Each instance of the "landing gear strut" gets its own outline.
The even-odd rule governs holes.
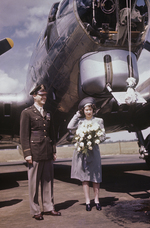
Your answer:
[[[141,131],[137,131],[136,134],[138,139],[139,151],[140,155],[139,158],[143,159],[147,162],[146,163],[150,169],[150,136],[149,134],[145,140],[144,139]]]

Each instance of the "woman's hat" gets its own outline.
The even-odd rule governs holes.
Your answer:
[[[78,110],[80,110],[87,105],[90,105],[95,104],[95,99],[92,97],[87,97],[82,100],[80,102],[78,106]]]

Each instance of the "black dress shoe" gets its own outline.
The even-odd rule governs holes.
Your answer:
[[[33,218],[35,218],[37,220],[43,220],[44,219],[41,213],[37,215],[34,215]]]
[[[91,211],[91,207],[90,204],[86,204],[86,211]]]
[[[57,216],[61,216],[61,213],[54,210],[50,211],[44,212],[41,214],[48,215]]]
[[[96,208],[98,211],[102,210],[101,205],[99,203],[95,203],[96,207]]]

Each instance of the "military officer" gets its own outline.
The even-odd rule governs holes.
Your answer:
[[[60,212],[56,212],[54,208],[53,199],[53,162],[56,158],[56,154],[55,137],[53,123],[51,114],[43,109],[43,105],[46,103],[47,93],[44,85],[38,85],[30,94],[34,99],[34,104],[30,107],[23,110],[21,114],[20,125],[20,139],[24,155],[25,160],[27,161],[28,167],[28,175],[29,191],[30,211],[33,216],[36,220],[43,220],[43,214],[48,215],[60,216],[61,214]],[[41,212],[38,200],[38,191],[40,181],[41,183],[41,197],[43,209],[43,212]]]

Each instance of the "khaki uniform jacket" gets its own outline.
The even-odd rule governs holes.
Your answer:
[[[50,113],[44,111],[44,118],[41,114],[36,108],[33,104],[32,106],[23,110],[21,114],[20,125],[20,139],[24,155],[24,158],[31,155],[33,161],[37,161],[53,159],[53,153],[56,153],[56,148],[55,143],[56,145],[55,138],[54,127],[52,118],[50,114]]]

